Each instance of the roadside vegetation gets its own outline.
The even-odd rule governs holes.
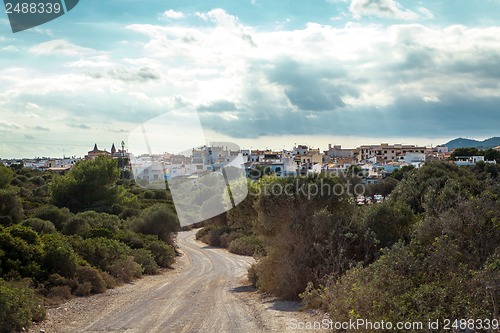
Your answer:
[[[285,299],[302,300],[305,307],[321,309],[337,322],[366,318],[372,321],[419,321],[472,318],[499,319],[500,300],[500,165],[478,163],[475,168],[458,167],[448,162],[432,162],[419,169],[405,168],[383,182],[366,188],[366,193],[383,193],[390,196],[384,202],[366,206],[357,206],[349,190],[339,194],[319,194],[311,198],[303,192],[294,190],[305,184],[329,185],[356,183],[356,179],[320,176],[280,178],[270,175],[250,184],[250,195],[236,208],[209,221],[209,225],[199,231],[197,237],[210,245],[228,247],[231,252],[254,255],[258,262],[248,272],[249,279],[262,291]],[[276,185],[289,186],[293,195],[266,194],[262,189]]]
[[[119,170],[116,160],[100,157],[94,160],[78,162],[65,176],[21,168],[12,169],[0,165],[0,332],[15,332],[27,327],[33,321],[43,320],[45,314],[44,306],[59,303],[75,296],[85,296],[103,292],[120,284],[129,282],[146,274],[156,274],[163,268],[171,267],[175,260],[176,253],[174,241],[179,225],[171,198],[167,191],[151,190],[140,188],[131,179],[119,179]]]

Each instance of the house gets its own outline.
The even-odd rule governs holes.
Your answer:
[[[89,151],[85,157],[85,160],[89,160],[97,158],[99,156],[107,156],[111,157],[112,155],[111,153],[105,150],[99,150],[97,146],[97,144],[95,144],[93,150]],[[114,147],[114,143],[112,147],[113,149]]]
[[[484,160],[484,156],[459,156],[455,157],[455,164],[459,166],[473,166],[477,164],[477,163],[481,161],[483,162],[487,162]]]
[[[398,144],[390,145],[387,143],[383,143],[379,145],[365,145],[357,148],[353,153],[356,158],[360,161],[367,161],[376,158],[376,163],[381,163],[398,161],[401,155],[405,155],[409,153],[419,153],[423,154],[427,151],[427,147],[421,147],[412,145],[408,145]]]
[[[328,150],[323,153],[331,158],[350,158],[354,156],[354,150],[352,149],[345,149],[340,146],[342,145],[335,145],[332,147],[331,143],[328,146]]]

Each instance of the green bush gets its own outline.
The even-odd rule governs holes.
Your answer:
[[[51,234],[43,237],[44,248],[43,269],[48,274],[59,274],[65,277],[73,277],[77,270],[79,258],[65,237],[59,234]]]
[[[246,236],[233,240],[230,244],[229,249],[230,252],[241,255],[252,256],[256,254],[263,253],[264,249],[263,242],[259,240],[256,236],[252,235]]]
[[[117,262],[127,258],[127,253],[131,250],[125,244],[115,240],[99,237],[101,238],[89,238],[82,241],[81,256],[91,264],[96,267],[106,271]]]
[[[131,250],[127,245],[117,240],[104,238],[100,237],[101,238],[89,238],[82,241],[81,246],[81,254],[84,259],[94,266],[109,273],[119,281],[122,282],[129,282],[141,276],[143,271],[142,267],[137,263],[128,254]]]
[[[16,196],[16,193],[11,191],[2,189],[0,192],[0,225],[8,226],[9,225],[19,223],[21,222],[24,216],[23,209],[20,201],[18,196]]]
[[[53,223],[57,230],[61,231],[68,220],[72,217],[72,213],[70,212],[68,208],[59,208],[55,206],[51,205],[46,205],[38,208],[33,212],[33,216],[40,219],[50,221]]]
[[[154,241],[148,241],[145,248],[151,252],[153,256],[155,261],[159,267],[166,268],[170,267],[175,261],[175,252],[172,246],[158,240]]]
[[[366,211],[363,221],[366,228],[374,232],[374,234],[377,239],[380,248],[389,247],[400,240],[409,241],[413,226],[417,219],[414,215],[409,207],[399,203],[384,202],[369,207]]]
[[[43,247],[39,235],[33,229],[19,225],[14,225],[7,228],[0,228],[0,273],[2,276],[38,277],[41,271],[40,266],[43,256]]]
[[[0,165],[0,189],[4,189],[8,187],[14,177],[15,173],[14,172],[11,168],[6,167],[2,165]]]
[[[26,286],[12,284],[0,279],[0,332],[5,333],[18,332],[30,325],[32,321],[40,321],[44,319],[45,315],[45,310],[41,305],[39,301],[35,295],[34,290]]]
[[[140,218],[136,222],[133,226],[136,232],[158,236],[159,239],[170,245],[174,246],[174,234],[181,228],[176,214],[165,205],[163,204],[157,204],[144,211]]]
[[[24,220],[21,224],[21,225],[29,227],[36,231],[37,233],[42,234],[48,234],[55,233],[56,229],[53,223],[49,221],[40,219],[41,218],[31,218]]]
[[[152,252],[146,249],[134,249],[130,251],[130,255],[133,256],[135,262],[137,262],[142,267],[144,274],[146,274],[153,275],[158,273],[159,266],[156,262]]]

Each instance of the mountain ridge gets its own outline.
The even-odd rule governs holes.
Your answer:
[[[472,139],[462,138],[461,137],[452,140],[443,145],[451,149],[462,148],[479,148],[486,149],[495,147],[500,146],[500,137],[494,137],[481,141]]]

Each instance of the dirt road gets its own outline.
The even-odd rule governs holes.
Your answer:
[[[194,240],[195,231],[178,233],[178,244],[184,255],[178,259],[175,270],[161,275],[149,276],[136,281],[134,285],[127,285],[93,297],[75,299],[55,309],[49,309],[47,320],[42,325],[32,328],[32,332],[84,332],[125,332],[129,333],[168,332],[176,333],[187,332],[219,333],[230,332],[240,333],[271,332],[298,332],[290,328],[290,321],[307,321],[312,320],[310,315],[297,311],[299,303],[278,301],[268,298],[264,298],[246,283],[246,272],[253,259],[232,254],[222,249],[212,248]]]

